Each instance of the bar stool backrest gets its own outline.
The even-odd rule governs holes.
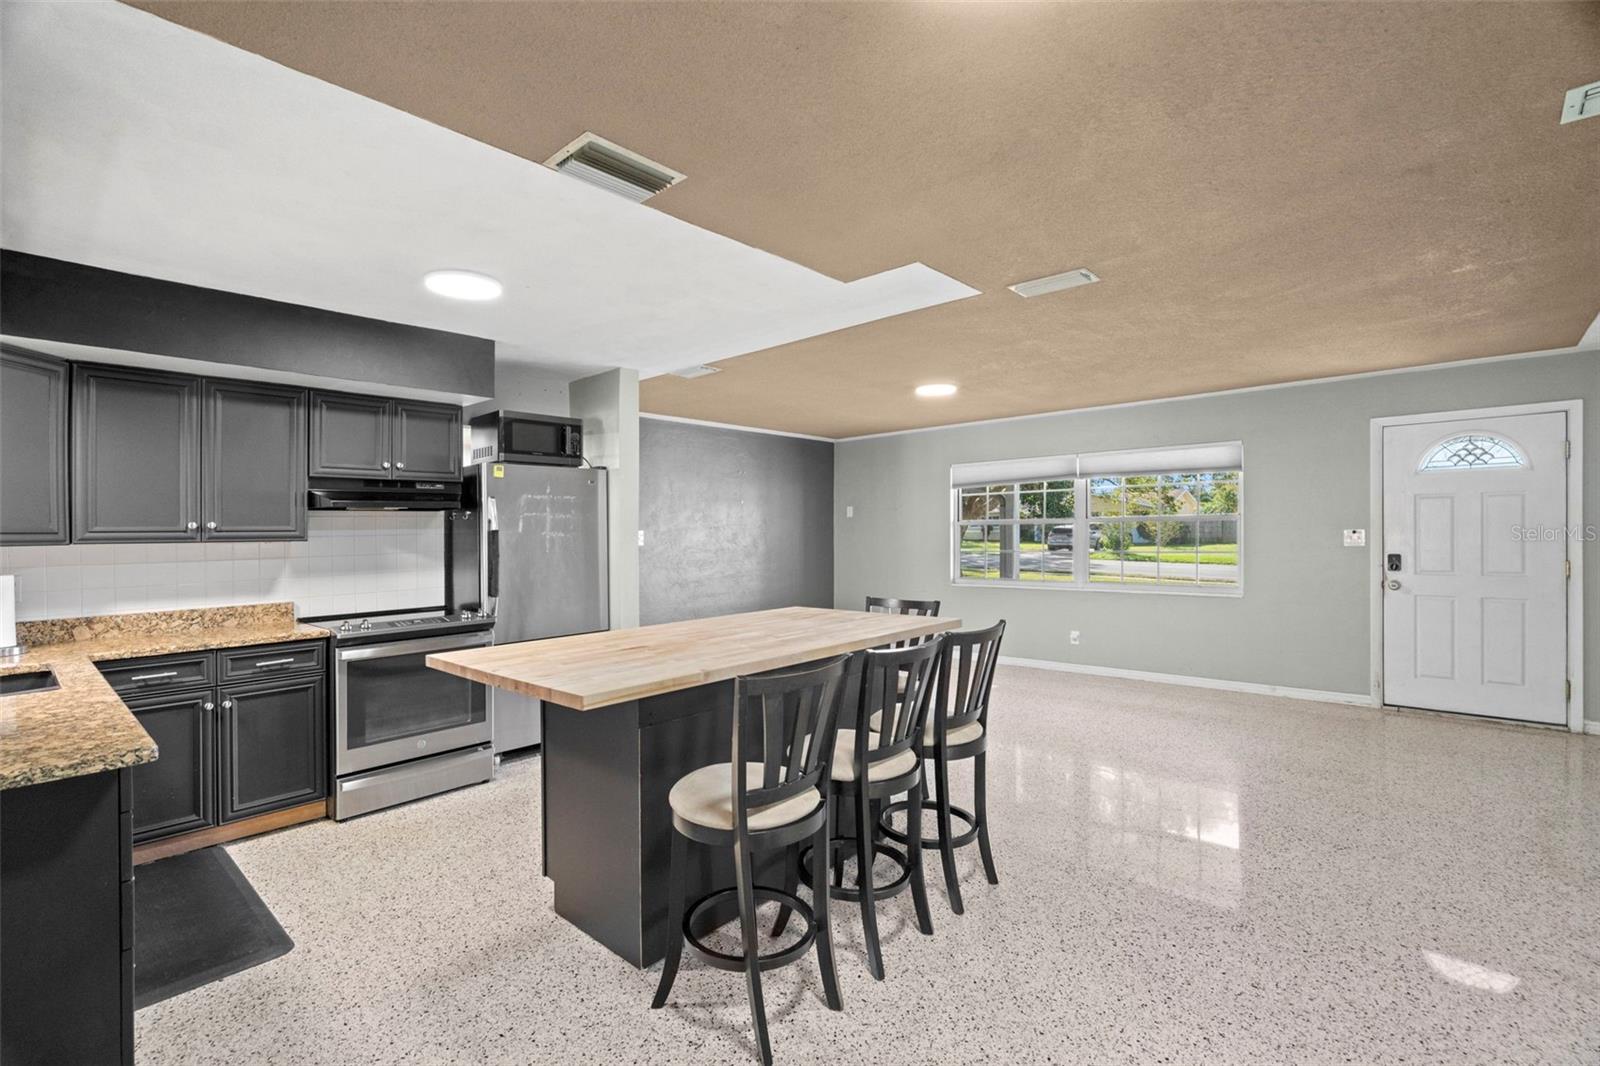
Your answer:
[[[749,812],[794,797],[809,788],[827,787],[848,656],[840,655],[819,665],[735,678],[732,752],[735,827],[740,835],[748,835]],[[761,781],[749,783],[747,763],[761,766]]]
[[[976,720],[987,727],[988,704],[1006,621],[1002,620],[987,629],[949,632],[942,635],[938,688],[932,713],[938,716],[935,731],[936,744],[942,744],[947,731]]]
[[[865,652],[861,678],[861,722],[878,722],[877,732],[862,728],[856,730],[856,764],[858,768],[890,758],[913,747],[921,736],[934,692],[938,661],[943,647],[942,634],[921,644],[906,648],[877,649]],[[868,780],[869,774],[858,774],[858,780]]]
[[[941,604],[940,600],[917,600],[870,596],[866,598],[866,612],[871,612],[934,617],[938,616]],[[912,646],[928,642],[930,637],[917,637],[900,641],[890,646],[897,648]]]

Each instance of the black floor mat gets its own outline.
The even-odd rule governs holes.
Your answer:
[[[283,955],[295,946],[228,854],[219,845],[137,867],[135,887],[135,1008],[142,1008]]]

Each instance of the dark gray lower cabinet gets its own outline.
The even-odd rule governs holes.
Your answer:
[[[8,347],[0,347],[0,544],[62,544],[68,542],[68,424],[69,366],[63,361]]]
[[[222,714],[220,774],[221,818],[225,821],[260,814],[322,798],[326,793],[326,712],[324,679],[319,676],[226,686],[220,689]]]
[[[159,746],[159,759],[131,770],[132,829],[135,842],[144,843],[326,798],[328,745],[326,647],[323,641],[301,641],[101,663],[100,670]]]
[[[159,760],[132,768],[132,785],[138,800],[133,809],[133,841],[138,843],[168,835],[204,828],[216,823],[214,768],[216,706],[214,693],[209,689],[186,695],[147,697],[128,701],[128,707],[159,747]]]
[[[0,1061],[9,1066],[133,1063],[133,872],[128,813],[128,770],[97,773],[0,791]]]

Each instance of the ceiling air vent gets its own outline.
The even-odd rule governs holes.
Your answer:
[[[1100,278],[1088,269],[1076,269],[1063,273],[1023,282],[1008,286],[1012,291],[1023,297],[1034,297],[1074,287],[1098,282]]]
[[[548,160],[545,165],[579,180],[625,197],[635,202],[641,202],[661,191],[684,180],[684,175],[590,132],[586,132]]]
[[[693,379],[715,374],[721,372],[721,368],[705,365],[699,365],[672,371],[672,375],[685,379]]]

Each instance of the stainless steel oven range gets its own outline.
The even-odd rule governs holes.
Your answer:
[[[331,793],[330,813],[337,821],[489,779],[493,776],[492,725],[487,687],[428,668],[424,660],[430,653],[492,644],[494,617],[473,611],[450,613],[439,610],[340,618],[304,619],[329,629],[333,633],[335,783]]]

